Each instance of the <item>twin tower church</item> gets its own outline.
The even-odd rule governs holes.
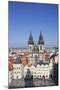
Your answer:
[[[15,62],[13,64],[13,69],[11,70],[10,68],[9,73],[9,83],[13,80],[11,79],[16,79],[27,78],[31,78],[33,75],[33,78],[42,78],[49,79],[51,74],[52,76],[53,74],[52,75],[53,69],[53,62],[49,60],[45,60],[45,56],[44,43],[43,37],[42,33],[40,33],[39,40],[38,39],[38,44],[35,44],[33,38],[32,34],[30,33],[29,39],[28,42],[28,47],[29,45],[28,52],[28,64],[24,65],[19,61],[21,61],[20,57],[16,57]]]
[[[38,64],[40,64],[44,62],[45,62],[45,56],[44,43],[42,32],[40,32],[39,41],[38,39],[38,44],[35,44],[33,38],[32,33],[30,31],[29,41],[28,39],[29,52],[29,57],[28,61],[29,59],[29,64],[31,64],[35,66]]]

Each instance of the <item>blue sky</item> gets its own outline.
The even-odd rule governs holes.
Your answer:
[[[8,13],[9,25],[8,23],[9,28],[7,29],[9,29],[8,34],[9,34],[8,38],[9,36],[9,42],[8,40],[9,44],[9,47],[12,48],[14,47],[15,48],[27,47],[28,45],[29,33],[32,32],[33,38],[36,44],[38,42],[40,31],[43,32],[43,35],[45,43],[45,47],[53,47],[57,46],[57,42],[58,26],[58,5],[54,4],[56,5],[52,4],[42,4],[30,3],[14,2],[9,1],[9,6]]]

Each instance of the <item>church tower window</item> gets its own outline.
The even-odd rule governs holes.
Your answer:
[[[42,46],[40,46],[40,50],[42,50]]]
[[[32,51],[31,45],[30,47],[30,51]]]

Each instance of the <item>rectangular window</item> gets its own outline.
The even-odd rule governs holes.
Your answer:
[[[16,73],[16,72],[15,71],[15,73]]]
[[[17,68],[18,70],[18,67]]]

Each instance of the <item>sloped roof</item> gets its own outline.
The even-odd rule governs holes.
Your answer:
[[[39,50],[39,49],[36,44],[35,44],[33,48],[33,52],[38,52]]]
[[[42,32],[40,32],[39,41],[38,39],[38,44],[44,44],[44,42]]]
[[[39,60],[41,61],[37,64],[44,65],[48,64],[47,65],[50,63],[48,62],[45,61],[45,63],[43,60]]]
[[[28,44],[34,44],[32,33],[30,31],[29,41],[28,39]]]

